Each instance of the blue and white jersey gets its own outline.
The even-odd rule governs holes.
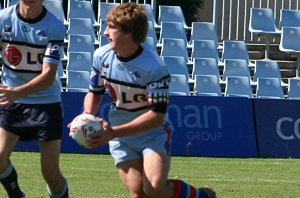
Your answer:
[[[43,62],[58,64],[60,63],[60,49],[63,44],[65,32],[66,30],[64,24],[55,16],[44,8],[43,12],[37,19],[31,20],[27,20],[21,17],[17,11],[19,4],[16,4],[0,11],[0,48],[3,61],[2,68],[2,84],[13,87],[16,87],[24,84],[30,81],[41,73]],[[60,80],[58,77],[49,88],[22,98],[16,101],[17,103],[32,104],[40,104],[60,102],[61,98]]]
[[[120,59],[110,47],[110,43],[96,50],[94,54],[93,63],[90,79],[90,90],[97,93],[103,94],[106,87],[109,91],[112,102],[112,106],[109,113],[109,121],[111,125],[119,125],[130,121],[142,114],[151,109],[158,112],[166,113],[169,100],[168,87],[170,76],[166,66],[159,56],[159,55],[146,47],[141,47],[135,55],[128,59],[124,60]],[[160,131],[164,130],[160,126],[152,131]]]

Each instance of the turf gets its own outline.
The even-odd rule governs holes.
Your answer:
[[[170,173],[170,178],[182,179],[195,186],[202,186],[207,185],[213,187],[219,198],[256,198],[260,197],[273,198],[294,198],[300,196],[300,159],[282,159],[240,158],[219,158],[197,157],[173,157]],[[81,154],[67,154],[63,153],[61,156],[61,170],[68,180],[69,186],[69,194],[71,198],[111,198],[115,197],[120,198],[125,198],[130,197],[121,183],[112,159],[109,155]],[[40,172],[39,157],[39,153],[23,152],[14,152],[11,159],[18,172],[20,184],[27,197],[32,198],[47,198],[46,188]],[[0,187],[0,197],[7,197],[2,187]]]

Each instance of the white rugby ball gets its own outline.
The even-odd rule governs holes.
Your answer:
[[[87,144],[87,140],[89,139],[89,135],[96,133],[102,130],[102,126],[101,124],[95,116],[91,114],[81,114],[77,116],[76,116],[71,123],[70,128],[69,136],[74,140],[80,145],[86,148],[90,148]]]

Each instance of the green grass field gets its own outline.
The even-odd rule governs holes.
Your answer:
[[[260,197],[273,198],[293,198],[300,197],[300,159],[271,159],[249,158],[218,158],[196,157],[173,157],[170,174],[170,178],[180,178],[196,186],[208,185],[214,188],[219,198],[256,198]],[[129,196],[120,181],[117,172],[110,155],[80,154],[61,154],[61,167],[63,174],[67,177],[69,184],[69,192],[70,198],[128,198]],[[12,161],[18,172],[21,187],[26,194],[26,198],[47,198],[46,188],[40,172],[39,157],[39,153],[21,152],[15,152],[12,156]],[[0,198],[7,197],[2,186],[0,188]]]

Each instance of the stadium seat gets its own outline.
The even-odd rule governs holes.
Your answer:
[[[188,80],[189,84],[192,80],[189,75],[189,72],[187,64],[184,58],[185,57],[179,56],[162,56],[162,59],[165,63],[167,67],[170,74],[182,74],[186,76],[186,79]]]
[[[89,1],[76,0],[76,1],[73,0],[68,2],[67,16],[68,22],[70,18],[88,18],[90,19],[92,23],[94,28],[98,29],[100,25],[97,21],[96,19],[94,10],[91,2]]]
[[[183,25],[185,29],[190,30],[191,28],[186,23],[185,17],[182,10],[180,6],[175,6],[159,5],[158,18],[158,25],[161,25],[161,22],[181,22]]]
[[[20,1],[18,0],[7,0],[8,6],[11,6],[18,3]]]
[[[260,77],[275,78],[279,78],[282,86],[287,86],[287,84],[282,81],[280,69],[277,61],[273,60],[256,60],[255,63],[253,79],[253,82],[256,83],[258,78]]]
[[[156,30],[154,25],[152,21],[148,21],[148,28],[147,37],[152,37],[153,39],[154,44],[155,42],[155,46],[157,46],[158,42],[158,40]]]
[[[146,37],[146,38],[143,44],[144,45],[148,46],[149,48],[156,52],[157,52],[156,44],[153,37]]]
[[[177,22],[162,22],[161,25],[159,38],[159,42],[161,45],[163,37],[164,38],[170,38],[183,39],[185,43],[186,47],[191,48],[191,44],[190,46],[188,43],[186,32],[182,24],[183,23]]]
[[[99,35],[104,35],[104,32],[107,26],[107,22],[106,19],[101,19],[99,22],[100,27],[99,25],[98,35],[101,36]]]
[[[275,37],[280,37],[281,32],[280,31],[277,27],[274,17],[273,10],[268,8],[251,8],[250,10],[249,31],[255,34],[257,34],[258,38],[265,38],[266,42],[265,51],[265,59],[269,59],[269,47],[270,39],[277,38]]]
[[[250,79],[248,77],[238,76],[229,76],[226,78],[225,91],[224,95],[228,97],[236,96],[241,97],[245,97],[252,98],[253,96],[253,92],[252,87],[250,83]]]
[[[94,53],[95,49],[93,42],[93,38],[89,35],[70,34],[69,34],[68,37],[69,37],[68,41],[69,40],[67,48],[67,54],[70,52],[88,52],[92,54]]]
[[[289,78],[288,85],[287,95],[287,99],[295,99],[300,100],[300,79],[298,78]]]
[[[300,10],[282,9],[280,11],[279,28],[281,31],[283,27],[300,27]]]
[[[247,61],[243,59],[226,59],[224,62],[224,67],[222,80],[225,81],[228,76],[241,76],[246,77],[250,80],[248,81],[252,81],[251,79],[250,70],[248,66]]]
[[[195,79],[195,76],[198,75],[213,75],[217,76],[221,84],[220,73],[219,68],[215,59],[211,58],[194,58],[193,62],[192,73],[192,79]]]
[[[111,9],[112,8],[118,5],[120,5],[120,3],[104,2],[99,1],[98,4],[97,20],[99,22],[101,21],[99,20],[106,19],[106,16],[107,14]]]
[[[65,25],[66,26],[68,26],[68,21],[66,19],[63,6],[62,1],[54,0],[44,0],[43,3],[43,4],[47,10],[51,12],[61,20]]]
[[[105,45],[108,44],[109,44],[109,40],[108,40],[107,36],[103,35],[100,35],[98,36],[99,44],[100,47]]]
[[[293,56],[297,58],[297,64],[296,73],[296,77],[299,77],[300,67],[300,27],[283,27],[282,30],[281,38],[279,46],[279,50],[285,52],[291,56]]]
[[[171,78],[169,86],[169,94],[172,95],[182,95],[189,96],[191,95],[190,92],[189,84],[187,80],[185,75],[181,74],[171,74]]]
[[[89,35],[92,37],[94,45],[99,45],[99,42],[96,36],[94,28],[92,23],[90,19],[86,18],[70,18],[69,21],[68,34],[74,34]]]
[[[90,75],[88,71],[67,71],[66,92],[87,92],[89,87],[89,79]]]
[[[194,40],[192,46],[191,54],[191,58],[192,60],[195,58],[212,58],[216,60],[216,61],[219,66],[223,66],[224,65],[221,61],[219,54],[219,52],[215,45],[215,42],[212,40]]]
[[[215,75],[196,75],[195,77],[195,81],[193,91],[193,95],[198,96],[222,96],[221,89],[218,77]]]
[[[193,44],[193,41],[196,40],[213,40],[215,44],[216,48],[221,48],[221,45],[220,47],[217,34],[214,23],[209,22],[192,22],[191,28],[190,43],[191,44]]]
[[[150,4],[144,3],[146,4],[140,4],[145,10],[147,15],[148,21],[151,21],[152,22],[155,29],[159,29],[160,28],[160,24],[159,26],[156,20],[155,13]]]
[[[162,41],[162,45],[161,49],[160,56],[183,56],[188,64],[192,64],[190,59],[189,58],[188,49],[187,49],[185,41],[183,39],[167,38],[163,38]]]
[[[278,99],[284,99],[284,95],[282,86],[281,85],[280,79],[276,78],[269,78],[260,77],[257,81],[256,96],[257,98],[261,98]]]
[[[241,40],[223,40],[223,46],[222,57],[222,61],[224,64],[224,60],[227,59],[245,59],[247,62],[249,67],[254,67],[254,62],[253,64],[250,60],[249,54],[245,41]]]
[[[68,56],[69,58],[67,62],[66,69],[68,71],[90,71],[93,64],[92,59],[93,61],[93,54],[92,54],[88,52],[69,52]]]

